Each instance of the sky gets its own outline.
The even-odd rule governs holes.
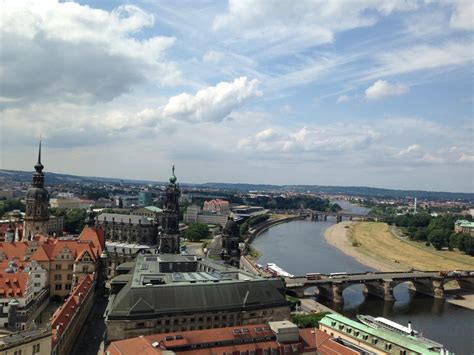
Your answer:
[[[444,191],[474,192],[474,92],[473,88],[474,30],[474,1],[314,1],[271,0],[249,1],[170,1],[82,1],[76,2],[0,0],[0,169],[32,170],[36,159],[38,140],[42,137],[45,172],[164,181],[175,163],[179,182],[222,182],[363,186]]]

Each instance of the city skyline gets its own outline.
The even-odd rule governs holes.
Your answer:
[[[472,48],[473,4],[467,1],[425,4],[421,2],[286,2],[216,2],[136,2],[132,5],[119,2],[35,3],[6,1],[0,9],[2,46],[0,79],[1,145],[0,169],[32,170],[39,134],[43,136],[43,162],[47,171],[84,176],[99,176],[161,181],[167,178],[171,164],[176,163],[179,180],[192,183],[215,182],[359,186],[444,191],[474,192]]]

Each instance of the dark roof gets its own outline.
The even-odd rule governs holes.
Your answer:
[[[131,287],[131,281],[116,295],[110,308],[108,319],[134,319],[153,318],[161,314],[193,312],[199,312],[227,310],[255,309],[288,305],[282,290],[284,286],[283,281],[279,279],[259,279],[255,280],[241,281],[237,280],[229,282],[213,283],[170,285],[157,285],[145,287]]]
[[[153,255],[148,254],[137,256],[133,270],[128,274],[130,278],[126,285],[109,301],[108,319],[151,318],[167,313],[200,312],[226,310],[258,309],[270,307],[287,306],[288,304],[284,295],[284,280],[277,278],[263,278],[232,267],[217,263],[209,259],[188,255]],[[131,270],[132,263],[121,264],[118,269]],[[128,279],[121,277],[116,283],[123,283]],[[161,268],[162,263],[166,263],[168,267]]]

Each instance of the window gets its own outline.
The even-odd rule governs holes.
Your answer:
[[[72,280],[73,276],[72,274],[68,274],[67,276],[67,280]]]
[[[56,264],[55,266],[56,270],[60,270],[61,268],[61,264]]]
[[[40,353],[40,345],[39,343],[33,346],[33,354]]]
[[[142,323],[138,323],[136,324],[136,328],[142,328],[146,325],[145,324],[143,321]]]
[[[34,277],[36,278],[40,278],[41,275],[37,274],[36,273]]]
[[[65,290],[71,290],[71,284],[66,284],[65,286]]]
[[[69,264],[68,266],[68,270],[73,270],[73,264]]]
[[[42,285],[39,283],[34,283],[34,287],[39,287]]]
[[[55,287],[56,292],[57,291],[62,290],[62,284],[56,284]]]
[[[62,279],[62,275],[60,274],[55,274],[54,276],[54,280],[57,281],[61,281]]]
[[[82,272],[87,273],[88,271],[88,267],[87,266],[83,266],[82,268]]]

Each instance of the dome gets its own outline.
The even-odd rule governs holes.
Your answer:
[[[14,298],[10,300],[8,304],[10,305],[8,306],[18,306],[19,304],[18,300]]]
[[[46,189],[37,187],[32,187],[30,188],[29,188],[26,194],[26,198],[28,199],[32,199],[42,201],[49,201],[49,193]]]

